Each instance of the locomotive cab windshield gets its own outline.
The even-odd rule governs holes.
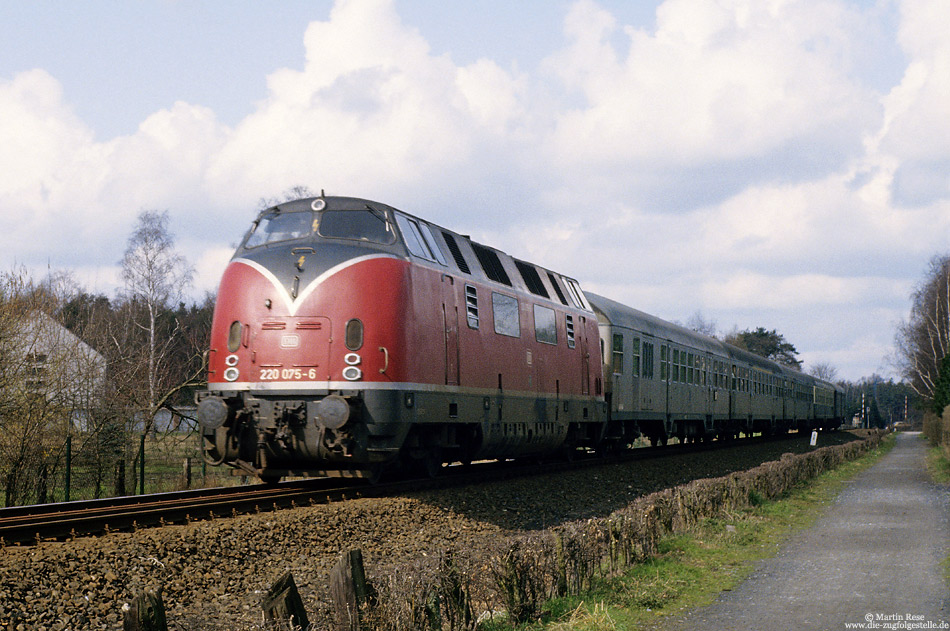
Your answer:
[[[244,248],[251,249],[266,245],[311,237],[315,234],[323,238],[352,240],[385,245],[394,244],[396,237],[388,212],[368,207],[359,209],[284,210],[276,209],[266,213],[256,221],[245,241]]]

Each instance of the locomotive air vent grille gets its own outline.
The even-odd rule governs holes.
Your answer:
[[[557,295],[559,300],[563,305],[567,306],[568,303],[557,281],[554,276],[551,272],[547,272],[547,276]]]
[[[297,329],[310,330],[318,330],[322,329],[322,323],[318,321],[304,321],[302,322],[298,322],[296,326]]]
[[[261,326],[263,330],[282,330],[286,328],[286,322],[281,322],[270,321],[268,322],[263,322]]]
[[[498,256],[495,252],[472,241],[471,246],[488,277],[492,280],[508,286],[512,286],[511,281]]]
[[[471,274],[470,269],[460,250],[458,245],[452,235],[446,232],[443,232],[443,236],[448,247],[460,271],[467,274]]]
[[[530,292],[545,298],[549,298],[549,294],[544,285],[537,270],[530,264],[515,260],[516,266]]]

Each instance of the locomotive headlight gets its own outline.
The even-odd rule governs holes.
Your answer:
[[[343,369],[342,374],[344,378],[349,381],[356,381],[362,378],[362,372],[360,368],[354,365],[350,365]]]
[[[225,380],[229,382],[235,382],[239,377],[240,373],[237,367],[232,366],[227,368],[226,368],[223,374]]]
[[[239,349],[243,332],[243,324],[239,321],[235,321],[230,325],[227,343],[228,350],[233,353]]]
[[[346,348],[352,351],[359,350],[362,346],[363,342],[364,330],[362,322],[357,319],[352,319],[347,322],[345,332],[345,342]]]

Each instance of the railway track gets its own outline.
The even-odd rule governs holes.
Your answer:
[[[439,477],[428,479],[408,479],[372,485],[362,481],[327,478],[283,482],[278,484],[215,488],[0,509],[0,545],[31,545],[39,542],[105,534],[112,532],[159,526],[325,503],[360,497],[375,497],[532,475],[550,475],[587,467],[661,457],[668,455],[735,446],[735,442],[716,442],[704,445],[670,445],[665,447],[636,449],[603,456],[584,454],[569,462],[528,463],[511,461],[500,461],[468,466],[447,466]],[[767,439],[758,437],[742,439],[749,442]],[[786,439],[795,439],[798,434],[789,434]]]

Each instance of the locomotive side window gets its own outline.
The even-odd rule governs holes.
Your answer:
[[[275,212],[267,215],[260,219],[252,229],[245,242],[245,247],[252,248],[271,243],[302,238],[310,235],[313,227],[313,212]]]
[[[427,224],[419,223],[420,230],[424,239],[428,245],[430,250],[435,256],[439,263],[444,266],[448,266],[446,260],[436,241],[431,229]]]
[[[479,327],[478,301],[477,290],[473,285],[465,285],[465,293],[466,309],[468,326],[473,329],[478,329]]]
[[[329,238],[351,239],[382,244],[390,244],[395,242],[395,234],[387,217],[382,211],[367,209],[363,210],[327,210],[322,213],[319,220],[318,231],[321,236]]]
[[[520,318],[518,300],[513,297],[502,294],[493,293],[492,296],[494,323],[494,329],[496,333],[507,336],[514,337],[520,337]]]
[[[579,286],[572,280],[565,278],[564,281],[569,291],[570,296],[576,307],[583,309],[588,309],[590,308],[582,296]]]
[[[396,220],[402,234],[406,247],[412,255],[431,261],[436,260],[423,236],[417,223],[413,220],[401,214],[397,213]]]
[[[536,341],[548,344],[557,344],[557,332],[555,310],[538,305],[534,305],[534,312]]]

